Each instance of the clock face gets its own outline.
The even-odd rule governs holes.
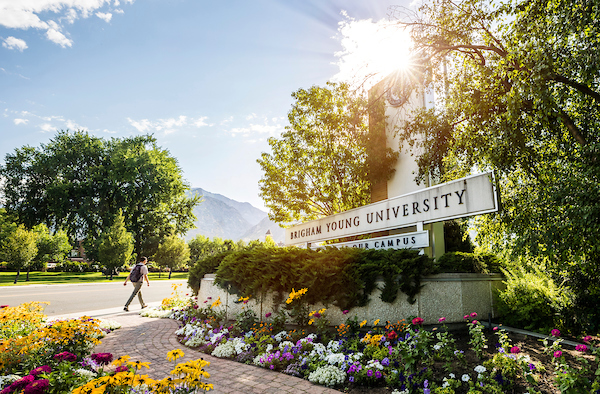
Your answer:
[[[394,107],[399,107],[405,104],[409,99],[411,95],[413,89],[411,84],[408,78],[404,77],[403,73],[397,71],[387,84],[386,91],[387,99],[390,105]]]

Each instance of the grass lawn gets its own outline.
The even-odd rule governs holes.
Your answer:
[[[29,282],[25,282],[26,276],[26,272],[21,272],[18,281],[16,285],[43,284],[83,283],[106,282],[110,282],[110,280],[100,272],[85,272],[81,273],[77,272],[42,272],[37,271],[29,273]],[[17,272],[4,271],[0,271],[0,286],[12,286]],[[149,278],[151,281],[158,280],[168,280],[169,273],[161,273],[159,278],[159,272],[149,272]],[[171,276],[171,280],[187,280],[188,276],[188,272],[173,272]],[[122,272],[117,276],[113,276],[113,281],[118,280],[125,280],[127,273]]]

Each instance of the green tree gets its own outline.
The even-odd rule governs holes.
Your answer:
[[[106,272],[110,272],[110,280],[112,280],[115,269],[127,264],[131,260],[133,249],[133,238],[130,232],[126,230],[123,216],[120,210],[110,228],[101,235],[99,242],[98,253],[100,261],[105,268]]]
[[[68,236],[64,231],[60,230],[53,234],[51,234],[48,228],[45,224],[41,224],[34,227],[33,230],[37,236],[37,248],[38,250],[33,262],[40,266],[44,267],[47,262],[52,261],[60,262],[65,260],[66,257],[72,249]]]
[[[38,148],[26,146],[6,155],[5,164],[0,167],[0,174],[5,180],[3,187],[6,211],[17,216],[17,221],[31,227],[44,222],[49,228],[66,231],[71,240],[85,239],[86,256],[97,259],[98,239],[103,229],[110,226],[119,209],[123,212],[126,228],[134,235],[134,252],[140,256],[144,248],[154,237],[163,237],[171,233],[182,234],[194,225],[193,207],[200,201],[198,197],[186,198],[186,191],[190,188],[183,182],[177,161],[166,151],[157,146],[155,138],[149,135],[107,140],[92,136],[82,131],[73,132],[61,131],[48,143]]]
[[[169,236],[160,244],[156,253],[154,259],[159,266],[169,268],[169,279],[171,278],[172,270],[184,266],[190,259],[190,249],[184,240],[176,236]]]
[[[367,149],[370,139],[368,124],[369,113],[366,100],[353,92],[346,84],[327,83],[326,87],[314,86],[308,90],[300,89],[292,94],[295,101],[288,115],[289,125],[279,139],[271,137],[268,142],[273,153],[263,153],[258,161],[264,174],[260,182],[260,194],[269,210],[269,218],[280,223],[288,223],[299,220],[306,221],[329,215],[370,203],[370,186],[372,181],[391,175],[390,170],[392,152],[388,149],[379,154],[387,166],[376,174],[369,170],[367,159]]]
[[[572,323],[594,329],[600,328],[600,314],[597,307],[600,300],[600,206],[597,202],[600,194],[600,91],[600,64],[598,57],[600,46],[600,9],[595,2],[554,0],[517,1],[498,5],[481,0],[452,1],[432,0],[423,4],[415,16],[398,22],[402,27],[410,27],[415,49],[422,57],[419,62],[431,89],[435,90],[445,99],[434,109],[421,110],[400,134],[423,153],[419,158],[420,178],[432,173],[448,180],[467,174],[474,168],[495,170],[500,188],[503,208],[499,214],[478,218],[478,243],[493,250],[511,252],[513,256],[533,257],[534,264],[543,264],[556,281],[568,285],[575,296]]]
[[[1,249],[3,261],[4,260],[17,269],[17,273],[15,277],[14,284],[16,284],[22,269],[27,268],[29,274],[30,265],[37,253],[37,237],[35,233],[26,229],[24,225],[20,225],[4,239]]]

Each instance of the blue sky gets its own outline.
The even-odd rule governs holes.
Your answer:
[[[259,196],[258,182],[262,174],[256,160],[262,152],[269,152],[267,138],[280,135],[287,123],[287,114],[292,104],[291,93],[299,89],[324,84],[329,80],[347,78],[351,70],[363,70],[377,55],[365,53],[361,46],[373,50],[374,46],[360,39],[385,21],[392,5],[408,5],[408,1],[338,0],[257,0],[223,1],[184,0],[0,0],[0,162],[4,162],[5,155],[24,145],[37,147],[53,138],[57,130],[85,129],[94,135],[106,138],[150,134],[177,159],[189,184],[265,209]]]

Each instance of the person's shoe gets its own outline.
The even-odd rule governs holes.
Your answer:
[[[128,307],[126,305],[123,310],[125,311],[129,311]]]
[[[144,305],[140,308],[143,309],[147,307],[147,305]]]

